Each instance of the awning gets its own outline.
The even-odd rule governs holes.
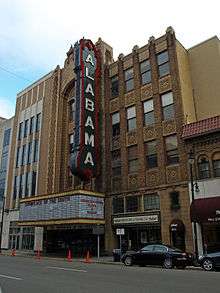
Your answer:
[[[184,224],[181,220],[177,219],[176,219],[172,220],[172,221],[170,225],[170,231],[173,232],[185,232],[185,228]]]
[[[191,220],[193,222],[203,223],[212,222],[220,222],[220,196],[216,196],[218,197],[213,197],[198,199],[194,200],[191,204],[190,210]]]

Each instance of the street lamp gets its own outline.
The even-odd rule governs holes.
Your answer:
[[[4,213],[5,209],[4,211],[5,199],[5,198],[3,195],[2,208],[1,223],[0,238],[0,254],[1,252],[1,245],[2,241],[3,227]]]
[[[195,160],[195,158],[193,150],[190,150],[190,153],[188,155],[188,161],[190,169],[190,175],[191,193],[191,197],[192,205],[195,199],[194,192],[194,186],[195,184],[196,190],[198,190],[198,186],[197,183],[194,184],[193,179],[193,167]],[[194,246],[196,258],[196,261],[198,258],[198,251],[197,234],[197,228],[196,223],[197,222],[193,221],[194,240]]]

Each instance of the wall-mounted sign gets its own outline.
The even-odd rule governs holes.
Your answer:
[[[98,147],[99,144],[98,139],[98,110],[99,88],[100,69],[98,53],[93,43],[89,40],[82,39],[74,45],[75,54],[74,58],[76,78],[75,89],[76,106],[75,127],[75,131],[73,148],[70,160],[70,168],[72,173],[84,180],[87,180],[92,177],[95,177],[97,173]]]
[[[120,228],[122,229],[116,229],[116,235],[124,235],[125,233],[125,232],[124,228]]]
[[[157,215],[147,215],[143,216],[127,217],[113,218],[113,222],[115,225],[118,224],[129,224],[152,223],[158,223],[159,221],[159,216]]]
[[[56,197],[47,199],[33,200],[34,201],[21,202],[20,205],[19,221],[37,221],[61,219],[72,219],[76,218],[97,219],[104,219],[104,199],[100,197],[81,195],[72,195],[60,197]]]

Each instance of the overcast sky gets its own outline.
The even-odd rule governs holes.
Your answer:
[[[155,1],[145,0],[107,0],[78,0],[0,0],[0,116],[9,117],[14,114],[14,107],[17,93],[31,83],[54,68],[58,63],[62,66],[67,52],[71,44],[83,37],[91,39],[95,42],[100,37],[114,48],[114,59],[118,57],[119,53],[128,54],[136,44],[141,46],[147,43],[150,36],[158,37],[163,34],[168,26],[172,26],[175,30],[177,37],[184,46],[188,48],[215,35],[219,35],[220,24],[219,11],[220,5],[218,0],[203,1],[189,0],[180,1],[176,0],[159,0]],[[6,69],[16,75],[9,74]]]

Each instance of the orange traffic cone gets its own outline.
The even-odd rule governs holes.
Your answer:
[[[16,250],[14,249],[12,249],[11,254],[11,256],[16,256]]]
[[[69,262],[73,261],[72,260],[71,250],[70,249],[68,250],[67,261]]]
[[[37,250],[36,257],[36,259],[40,260],[41,259],[40,250]]]
[[[90,254],[88,249],[86,256],[84,260],[84,263],[91,263],[92,262],[91,259]]]

